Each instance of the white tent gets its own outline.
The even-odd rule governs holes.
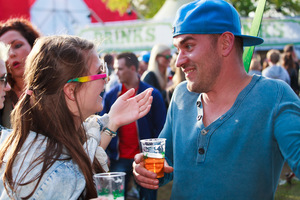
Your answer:
[[[85,3],[81,0],[36,0],[31,8],[30,12],[31,20],[41,31],[43,33],[47,35],[56,34],[74,34],[74,25],[84,25],[92,23],[89,17],[90,13],[89,9]]]
[[[175,18],[176,12],[178,9],[180,7],[185,4],[190,2],[194,0],[166,0],[166,1],[159,11],[157,13],[153,18],[153,20],[173,20]]]

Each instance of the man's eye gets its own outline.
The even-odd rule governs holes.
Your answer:
[[[190,50],[192,47],[192,45],[188,45],[190,44],[186,45],[186,49]]]

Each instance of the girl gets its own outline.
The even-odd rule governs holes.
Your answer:
[[[100,94],[103,90],[107,79],[104,68],[99,59],[93,43],[73,36],[51,36],[38,39],[26,61],[25,70],[25,80],[27,91],[21,98],[12,113],[13,132],[3,131],[1,138],[0,158],[1,176],[3,180],[0,186],[0,196],[4,199],[12,198],[17,199],[23,198],[28,199],[89,199],[97,196],[95,187],[93,183],[93,173],[104,172],[98,160],[94,158],[100,145],[105,148],[119,127],[136,120],[146,114],[150,110],[152,99],[151,95],[152,89],[132,98],[128,98],[135,92],[131,89],[116,101],[110,113],[105,116],[88,118],[89,116],[102,110]],[[102,134],[100,143],[100,130]],[[83,121],[87,119],[83,126]]]

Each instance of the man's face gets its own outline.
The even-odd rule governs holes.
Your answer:
[[[221,57],[218,53],[217,46],[219,41],[213,42],[212,35],[196,34],[185,34],[174,37],[173,42],[178,51],[178,57],[176,62],[176,66],[181,67],[185,75],[187,82],[187,87],[189,91],[200,93],[206,93],[212,90],[215,83],[220,73],[221,67]]]
[[[116,66],[115,64],[115,69],[116,73],[119,78],[119,81],[124,84],[128,83],[131,80],[134,73],[133,74],[133,70],[132,68],[134,67],[127,67],[125,64],[125,58],[120,58],[122,59],[118,59],[117,64]]]

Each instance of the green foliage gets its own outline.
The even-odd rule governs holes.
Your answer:
[[[300,0],[268,0],[266,3],[265,11],[272,9],[274,9],[278,12],[280,12],[284,15],[290,16],[293,15],[300,15]],[[255,12],[257,3],[258,3],[258,0],[225,0],[228,2],[232,4],[237,10],[240,14],[242,16],[247,17],[250,12]]]
[[[159,10],[165,2],[167,0],[133,0],[132,3],[139,14],[140,15],[147,19],[152,18]]]
[[[251,0],[242,0],[244,1],[238,0],[228,0],[227,2],[231,3],[234,6],[241,16],[248,16],[249,13],[256,10],[256,6],[254,6]]]
[[[109,8],[112,11],[119,11],[120,15],[122,16],[126,11],[129,7],[130,3],[130,0],[102,0],[102,3],[103,1],[106,5],[108,9]]]
[[[139,17],[148,19],[153,17],[159,10],[165,2],[167,0],[102,0],[110,10],[114,11],[118,10],[121,15],[125,13],[127,9],[131,6],[137,11]],[[278,12],[280,12],[284,15],[291,16],[300,16],[300,0],[267,0],[265,11],[272,9],[274,9]],[[258,0],[225,0],[232,4],[237,10],[241,16],[247,17],[250,12],[255,12]],[[175,1],[177,0],[172,0]]]
[[[299,17],[300,13],[300,0],[268,0],[266,4],[266,8],[267,10],[272,8],[273,6],[276,10],[276,11],[280,12],[285,15],[292,15],[290,14],[298,15]]]

